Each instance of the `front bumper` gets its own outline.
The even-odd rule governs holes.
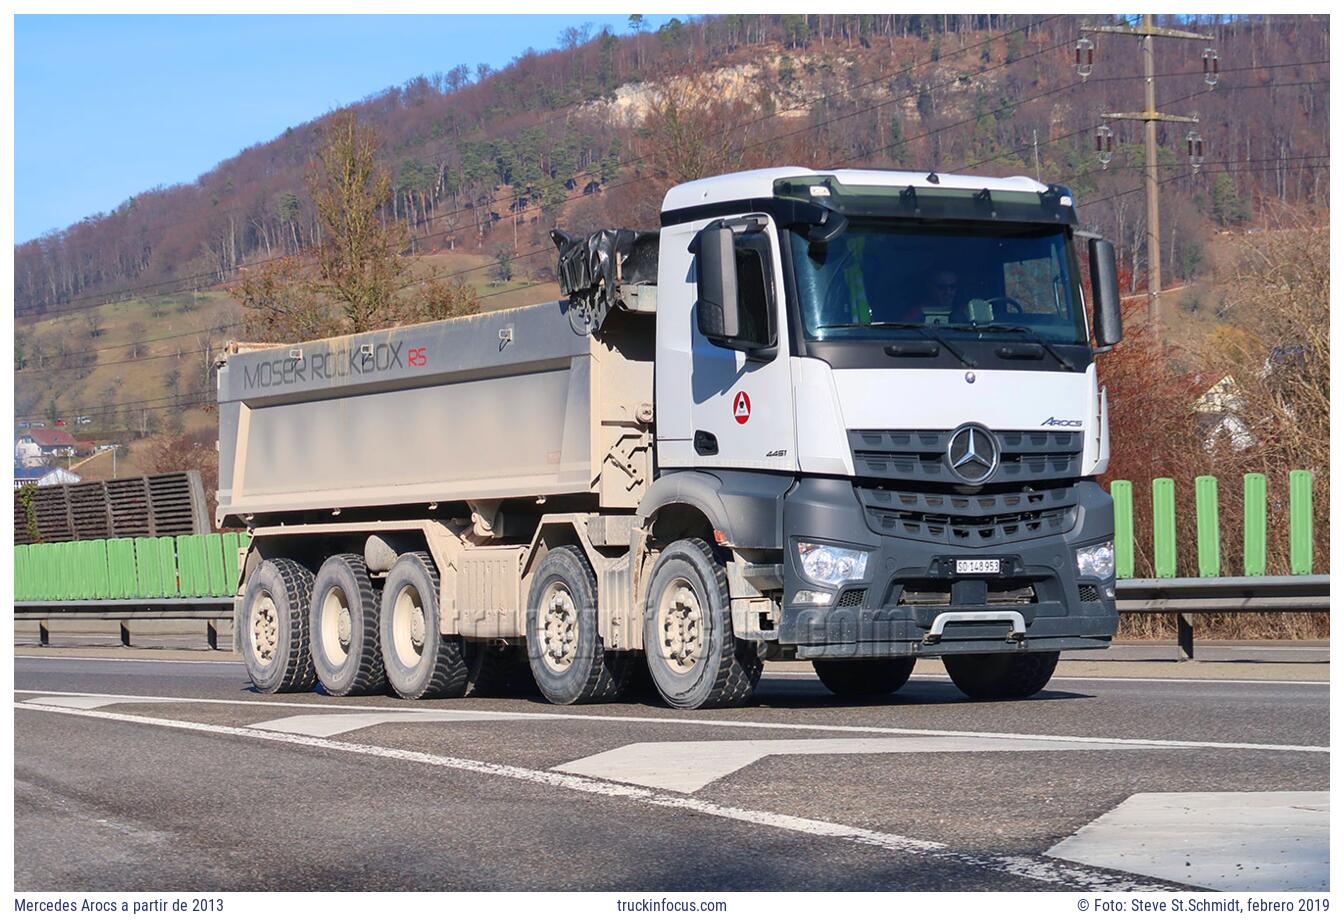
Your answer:
[[[784,500],[783,601],[777,641],[800,658],[926,656],[967,653],[1065,650],[1106,647],[1118,626],[1113,583],[1078,579],[1074,549],[1113,538],[1113,514],[1110,496],[1090,480],[1076,483],[1077,506],[1072,529],[1061,533],[970,548],[874,531],[852,484],[844,479],[801,479]],[[800,540],[868,549],[870,555],[862,578],[835,588],[813,584],[802,575],[795,544]],[[957,559],[998,559],[1002,571],[997,575],[957,575]],[[800,589],[831,591],[834,600],[828,605],[794,605],[791,600]]]

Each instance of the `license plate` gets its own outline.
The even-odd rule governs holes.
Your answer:
[[[999,559],[957,559],[956,564],[956,574],[999,574],[1001,562]]]

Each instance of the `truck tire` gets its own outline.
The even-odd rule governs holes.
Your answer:
[[[461,637],[440,634],[439,599],[440,580],[437,568],[428,553],[412,552],[400,555],[387,575],[383,588],[379,620],[380,647],[388,685],[400,697],[411,700],[463,696],[467,686],[467,669]]]
[[[875,659],[817,659],[813,661],[814,670],[825,687],[836,696],[850,698],[891,694],[901,689],[907,681],[915,664],[915,657]]]
[[[704,539],[693,538],[678,540],[661,551],[651,569],[644,621],[645,655],[652,681],[665,703],[677,709],[695,709],[744,705],[752,696],[763,666],[755,643],[737,640],[733,632],[726,571]]]
[[[254,570],[248,580],[243,603],[242,651],[246,670],[255,688],[264,693],[307,691],[316,686],[316,677],[310,652],[308,611],[313,584],[313,573],[297,561],[286,558],[267,559]]]
[[[525,654],[516,646],[505,646],[485,641],[470,641],[465,644],[468,670],[468,696],[479,697],[521,696],[530,694],[536,690]]]
[[[562,705],[614,701],[624,693],[628,680],[628,659],[604,649],[597,625],[597,582],[591,566],[580,552],[570,546],[559,546],[548,550],[535,572],[529,592],[527,612],[527,644],[530,669],[540,691],[550,702]]]
[[[310,630],[313,662],[318,681],[326,692],[334,697],[379,692],[385,685],[385,674],[379,640],[381,595],[373,586],[362,554],[342,553],[328,558],[316,574],[310,608]]]
[[[957,688],[973,699],[1020,699],[1032,696],[1044,688],[1053,675],[1059,658],[1059,652],[1036,652],[1031,653],[971,654],[944,656],[943,662],[948,674]]]

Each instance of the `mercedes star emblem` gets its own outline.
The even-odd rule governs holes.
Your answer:
[[[970,484],[982,484],[994,474],[999,462],[999,446],[992,433],[981,425],[967,424],[955,430],[950,438],[947,450],[947,461],[950,468],[957,476]]]

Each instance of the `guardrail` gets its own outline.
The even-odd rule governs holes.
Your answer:
[[[1117,608],[1121,614],[1146,613],[1177,613],[1178,643],[1183,659],[1194,659],[1194,613],[1328,612],[1330,606],[1329,575],[1295,575],[1280,576],[1193,578],[1120,579],[1116,582]]]
[[[15,601],[15,616],[18,621],[37,621],[39,626],[39,643],[44,646],[50,645],[49,620],[94,620],[119,622],[121,645],[131,646],[130,620],[206,620],[207,642],[211,649],[219,649],[220,622],[227,621],[231,626],[233,619],[233,597],[225,597],[31,601]]]
[[[1329,612],[1329,575],[1202,578],[1124,579],[1117,581],[1117,607],[1121,614],[1150,613],[1178,613],[1178,644],[1182,659],[1195,658],[1193,615],[1202,613]],[[219,622],[233,620],[233,596],[78,600],[16,600],[16,620],[38,622],[41,645],[49,644],[48,620],[91,620],[120,621],[122,645],[130,646],[129,622],[138,619],[201,619],[207,622],[207,640],[211,649],[218,648]]]

